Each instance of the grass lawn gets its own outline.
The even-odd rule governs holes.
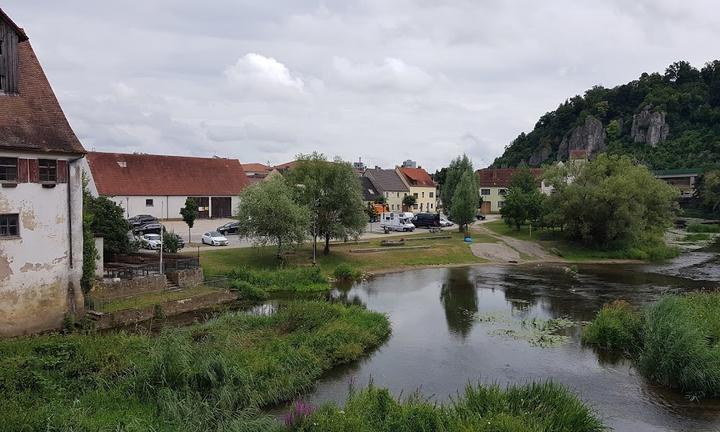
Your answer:
[[[274,419],[259,413],[258,408],[294,398],[311,387],[322,374],[333,366],[356,359],[385,340],[390,332],[390,324],[386,316],[354,306],[350,307],[322,302],[292,302],[268,317],[241,313],[227,313],[205,323],[164,330],[160,336],[121,333],[53,335],[37,336],[0,341],[0,422],[2,431],[180,431],[189,432],[212,431],[283,431],[282,425]]]
[[[559,231],[533,230],[530,237],[529,226],[522,226],[520,230],[510,227],[501,220],[496,220],[483,225],[497,234],[523,240],[536,242],[549,251],[557,252],[564,260],[579,262],[597,260],[618,260],[622,259],[645,260],[662,260],[677,256],[678,251],[663,244],[650,244],[639,247],[630,247],[616,250],[594,249],[578,243],[568,241],[562,238]]]
[[[218,289],[204,286],[183,289],[180,291],[165,291],[143,294],[126,298],[108,300],[100,299],[93,299],[95,310],[108,313],[128,309],[138,309],[175,300],[178,300],[210,293],[218,291]]]
[[[366,253],[351,253],[350,249],[379,248],[384,237],[373,239],[367,243],[355,244],[351,243],[331,245],[331,253],[327,256],[322,255],[322,244],[318,244],[318,252],[317,261],[323,273],[330,276],[340,263],[347,263],[359,270],[368,272],[397,269],[418,266],[464,264],[482,263],[484,260],[473,255],[468,244],[464,242],[462,233],[446,231],[440,234],[444,236],[451,235],[449,239],[422,240],[418,237],[430,237],[434,235],[425,232],[403,236],[408,239],[416,239],[408,244],[413,246],[430,245],[429,249],[407,250],[395,250],[388,246],[385,251]],[[278,265],[274,247],[249,248],[220,249],[200,252],[201,264],[206,276],[224,275],[239,267],[246,267],[256,269],[276,269]],[[291,266],[303,266],[311,264],[312,252],[311,245],[306,244],[287,256],[287,264]],[[472,235],[475,242],[492,242],[497,241],[489,235]],[[395,240],[401,237],[386,237]]]

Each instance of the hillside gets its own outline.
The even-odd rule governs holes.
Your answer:
[[[561,104],[557,109],[542,116],[531,132],[520,134],[493,163],[493,167],[512,167],[524,163],[537,166],[557,160],[566,160],[571,150],[584,149],[592,155],[602,152],[630,155],[654,169],[687,168],[720,166],[720,60],[714,60],[699,70],[686,62],[676,62],[669,66],[664,73],[643,73],[637,80],[612,88],[596,86],[586,91],[583,96],[575,96]]]

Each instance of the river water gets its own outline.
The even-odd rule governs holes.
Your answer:
[[[671,263],[657,266],[613,266],[591,265],[579,266],[577,273],[560,266],[544,265],[520,266],[488,266],[418,270],[380,276],[333,292],[333,297],[339,300],[364,304],[371,310],[387,313],[392,323],[392,335],[386,343],[360,361],[335,369],[325,376],[306,399],[315,403],[346,400],[349,385],[364,386],[371,380],[377,385],[390,388],[396,395],[419,391],[436,401],[446,401],[472,382],[507,384],[551,379],[566,385],[593,407],[606,424],[619,431],[720,431],[720,401],[693,402],[683,396],[650,384],[624,359],[583,346],[580,341],[581,323],[591,319],[604,303],[623,298],[636,306],[652,302],[664,293],[717,288],[720,284],[720,272],[712,254],[699,252],[685,255]],[[564,330],[567,340],[563,343],[541,345],[506,330],[522,331],[532,319],[566,318],[577,323]]]

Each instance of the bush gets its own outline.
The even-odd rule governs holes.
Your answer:
[[[261,301],[266,300],[269,296],[267,292],[261,288],[254,286],[248,282],[240,280],[235,280],[231,282],[231,289],[237,290],[242,300]]]
[[[311,431],[344,432],[348,431],[361,432],[390,431],[394,432],[443,431],[563,432],[590,432],[606,430],[588,407],[562,386],[547,381],[547,383],[513,386],[503,389],[498,386],[468,386],[464,393],[443,407],[428,401],[416,393],[403,400],[396,400],[388,390],[371,386],[359,392],[351,392],[343,410],[332,404],[326,405],[306,417],[292,430],[302,432]]]
[[[707,224],[693,223],[688,226],[687,231],[693,233],[720,233],[720,224]]]
[[[684,241],[691,242],[706,241],[710,239],[710,234],[708,233],[692,233],[694,234],[689,234],[684,237]]]
[[[231,279],[237,282],[243,281],[269,292],[278,291],[309,292],[330,290],[328,279],[322,273],[319,267],[300,267],[283,269],[265,270],[256,270],[245,267],[241,267],[234,270],[228,275]]]
[[[333,274],[335,279],[343,281],[351,281],[360,279],[362,276],[362,272],[356,269],[350,265],[346,263],[340,263],[335,269]]]
[[[637,353],[642,342],[641,337],[642,321],[640,315],[625,301],[619,300],[606,305],[600,310],[595,318],[584,330],[582,336],[583,342],[600,346],[604,348],[622,350],[628,353]]]
[[[165,252],[172,253],[177,253],[181,248],[181,239],[179,235],[175,233],[171,233],[163,232],[163,248]]]

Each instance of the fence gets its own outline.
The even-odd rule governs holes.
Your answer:
[[[159,257],[155,256],[141,256],[129,255],[127,256],[118,256],[116,262],[105,263],[104,267],[103,276],[106,278],[132,279],[160,273],[160,268]],[[198,268],[200,267],[199,257],[184,257],[171,256],[163,261],[163,272],[166,273]]]

